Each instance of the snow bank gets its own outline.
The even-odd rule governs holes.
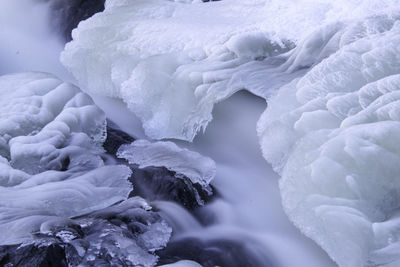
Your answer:
[[[127,179],[131,173],[129,168],[122,166],[105,166],[101,157],[106,125],[104,113],[95,106],[90,98],[73,85],[65,83],[51,75],[42,73],[19,73],[0,77],[0,240],[0,244],[11,244],[23,242],[53,224],[68,223],[68,218],[104,208],[125,199],[131,190],[131,186]]]
[[[121,1],[106,1],[106,10],[81,23],[73,33],[73,41],[67,45],[61,57],[62,62],[73,74],[86,92],[122,99],[133,113],[141,119],[146,133],[149,137],[157,139],[174,138],[192,140],[198,131],[203,130],[212,119],[211,113],[214,104],[228,97],[239,90],[246,89],[263,97],[269,96],[277,86],[295,77],[289,73],[297,68],[290,68],[288,72],[276,71],[276,66],[282,63],[287,57],[271,59],[271,56],[280,54],[292,48],[294,44],[319,26],[351,18],[362,17],[373,12],[385,10],[395,1],[348,1],[312,1],[308,0],[296,1],[234,0],[217,2],[149,0]]]
[[[282,176],[280,186],[284,207],[290,218],[302,232],[316,241],[341,266],[396,266],[400,264],[399,242],[400,172],[400,146],[398,141],[400,137],[400,19],[390,16],[378,16],[345,27],[341,34],[338,51],[314,67],[303,77],[280,89],[277,95],[270,99],[269,106],[258,123],[258,129],[264,156]]]

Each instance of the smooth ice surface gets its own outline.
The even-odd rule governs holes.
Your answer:
[[[314,67],[303,77],[280,89],[277,95],[270,99],[269,106],[258,123],[258,130],[264,155],[282,175],[280,185],[284,208],[291,219],[302,232],[316,241],[341,266],[396,266],[400,265],[399,240],[399,230],[400,187],[399,172],[400,148],[399,144],[400,132],[400,21],[398,17],[382,15],[347,25],[342,32],[338,51]]]
[[[117,157],[127,159],[130,164],[137,164],[141,168],[152,166],[165,168],[176,173],[176,177],[180,178],[188,177],[193,184],[197,183],[205,188],[209,188],[209,184],[216,174],[216,164],[211,158],[203,156],[196,152],[183,148],[178,147],[175,143],[171,142],[158,141],[153,143],[146,140],[137,140],[130,144],[121,146],[117,153]]]
[[[300,67],[308,67],[318,55],[318,46],[330,38],[329,33],[319,36],[319,42],[306,43],[302,52],[303,57],[292,62],[295,66],[285,66],[277,72],[276,67],[287,57],[270,59],[270,57],[288,50],[319,26],[355,18],[361,18],[369,14],[388,9],[397,1],[312,1],[308,0],[294,1],[236,0],[212,2],[151,0],[119,1],[110,0],[106,2],[106,10],[81,23],[73,33],[73,41],[67,45],[61,57],[62,62],[74,75],[83,89],[90,93],[122,99],[133,113],[139,117],[148,136],[155,139],[172,138],[190,140],[213,119],[211,113],[214,104],[227,98],[238,90],[245,89],[263,97],[269,96],[277,86],[294,77],[291,73]]]
[[[68,224],[69,218],[107,207],[126,198],[131,190],[131,185],[127,180],[132,172],[125,166],[106,166],[101,157],[103,151],[102,144],[105,138],[106,123],[104,113],[93,104],[92,100],[75,86],[63,82],[50,74],[30,72],[0,76],[0,236],[0,245],[24,242],[39,232],[51,230],[53,226]]]
[[[185,260],[183,260],[172,264],[162,265],[158,266],[161,267],[202,267],[201,265],[193,261]]]

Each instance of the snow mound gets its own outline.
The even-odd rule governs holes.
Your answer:
[[[192,140],[198,131],[203,130],[212,119],[213,104],[220,102],[239,90],[246,89],[261,97],[268,97],[279,85],[294,78],[291,71],[299,68],[287,68],[288,72],[275,68],[288,58],[273,57],[291,49],[298,40],[311,33],[316,27],[352,18],[363,17],[370,13],[385,10],[397,1],[344,1],[315,1],[305,0],[297,1],[235,0],[204,3],[197,1],[137,0],[139,1],[111,0],[106,2],[105,11],[97,14],[80,24],[73,32],[73,41],[67,44],[61,58],[62,63],[73,73],[82,88],[89,93],[122,99],[133,113],[141,119],[146,134],[153,139],[173,138]],[[302,53],[306,56],[292,63],[302,67],[299,60],[309,62],[310,54]],[[305,46],[305,52],[310,52],[312,47]],[[277,17],[277,9],[281,13]]]
[[[341,266],[351,267],[362,266],[399,266],[400,262],[399,210],[400,206],[400,146],[398,141],[400,136],[400,21],[396,16],[376,16],[361,22],[348,25],[341,31],[338,51],[314,67],[302,78],[294,81],[280,89],[276,96],[270,99],[268,107],[257,125],[264,156],[282,176],[280,186],[284,207],[289,217],[302,232],[317,242]]]
[[[205,188],[209,188],[209,184],[216,174],[216,164],[211,158],[203,156],[199,153],[178,147],[175,143],[158,141],[153,143],[146,140],[137,140],[130,144],[121,146],[117,153],[117,157],[126,159],[131,164],[137,164],[140,168],[144,168],[152,166],[157,167],[164,167],[167,169],[176,173],[176,177],[183,179],[187,176],[193,184],[199,184]]]
[[[0,77],[0,240],[0,244],[16,244],[30,239],[36,233],[53,224],[61,224],[68,221],[69,217],[80,215],[107,207],[126,198],[131,190],[131,186],[127,179],[131,173],[130,169],[124,166],[105,166],[101,156],[103,152],[102,146],[106,133],[105,114],[95,106],[90,98],[73,85],[65,83],[51,75],[42,73],[20,73]]]

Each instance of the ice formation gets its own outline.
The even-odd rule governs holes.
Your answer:
[[[398,212],[400,187],[397,179],[400,150],[397,140],[400,135],[399,112],[400,61],[399,57],[400,27],[397,10],[400,0],[340,1],[293,1],[237,0],[213,2],[148,0],[134,1],[106,1],[106,10],[81,23],[73,33],[73,41],[67,45],[61,59],[88,92],[122,99],[141,120],[147,135],[154,139],[173,138],[192,140],[198,131],[205,128],[212,117],[211,113],[214,104],[243,89],[265,98],[275,95],[269,100],[269,106],[258,123],[258,131],[264,156],[283,177],[280,185],[285,209],[291,219],[302,232],[317,242],[341,266],[396,266],[400,265]]]
[[[172,264],[163,265],[159,267],[202,267],[201,265],[193,261],[185,260],[180,261]]]
[[[164,167],[169,170],[175,172],[177,177],[188,177],[193,184],[199,183],[202,186],[207,187],[216,174],[216,166],[214,161],[210,158],[203,156],[199,153],[178,147],[175,143],[159,141],[153,143],[146,140],[137,140],[130,144],[121,146],[117,153],[118,157],[127,159],[130,164],[136,164],[141,168],[152,166],[159,167]]]
[[[400,148],[398,140],[400,136],[400,17],[383,15],[348,25],[342,33],[338,51],[314,67],[303,77],[280,89],[277,95],[270,99],[268,108],[260,119],[258,128],[264,155],[282,175],[280,186],[284,207],[291,220],[300,228],[302,232],[316,241],[341,266],[399,266],[400,262],[399,220],[400,194],[399,172]]]
[[[157,262],[158,258],[153,252],[165,247],[170,238],[172,230],[160,216],[150,208],[144,199],[137,197],[133,197],[119,204],[93,213],[88,216],[73,221],[80,226],[81,235],[74,236],[74,240],[62,240],[68,245],[67,250],[67,258],[69,262],[69,266],[97,266],[101,265],[112,266],[136,266],[153,267]],[[59,236],[61,232],[64,236],[69,231],[60,231],[54,235]]]
[[[101,157],[103,151],[102,144],[105,138],[105,114],[93,104],[92,100],[75,86],[61,81],[50,74],[38,73],[20,73],[0,77],[0,240],[0,244],[14,244],[29,240],[35,235],[50,231],[55,227],[70,224],[70,218],[104,208],[127,198],[132,186],[127,180],[131,174],[131,169],[120,165],[106,166]]]
[[[284,81],[294,78],[290,72],[277,71],[273,69],[285,59],[276,58],[271,61],[270,57],[288,50],[300,39],[314,30],[316,25],[322,25],[336,22],[338,16],[343,20],[347,18],[361,17],[374,11],[386,9],[391,1],[362,1],[327,1],[314,2],[307,0],[298,1],[234,0],[203,3],[199,1],[171,1],[161,0],[117,1],[106,1],[105,11],[97,14],[80,24],[73,32],[73,41],[67,45],[61,57],[62,62],[75,76],[83,89],[90,93],[103,95],[122,99],[127,105],[142,121],[146,134],[153,139],[174,138],[192,140],[198,131],[205,128],[212,117],[211,113],[214,104],[228,97],[238,90],[245,89],[263,97],[269,96],[273,90]],[[277,9],[282,13],[277,16]]]
[[[122,203],[69,220],[67,224],[54,225],[50,231],[42,231],[36,235],[34,239],[17,245],[0,246],[0,260],[3,266],[41,266],[68,266],[72,267],[83,266],[130,266],[153,267],[157,262],[159,257],[154,252],[165,247],[171,235],[171,229],[165,222],[158,213],[152,210],[145,200],[139,197],[132,197]]]

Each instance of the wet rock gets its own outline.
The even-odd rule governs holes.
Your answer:
[[[107,153],[115,157],[115,155],[121,145],[130,143],[134,141],[135,139],[128,134],[117,128],[112,122],[108,121],[107,124],[107,137],[104,143],[103,142],[103,146]]]
[[[199,184],[194,184],[188,179],[178,179],[175,173],[168,170],[162,167],[149,167],[142,169],[140,169],[132,165],[133,173],[131,182],[134,184],[134,190],[130,193],[139,195],[151,201],[158,200],[166,200],[173,201],[184,206],[186,208],[191,210],[196,208],[211,200],[213,196]]]
[[[0,247],[0,266],[11,267],[16,267],[18,266],[23,267],[27,266],[32,267],[64,267],[68,266],[65,253],[63,246],[57,243],[53,243],[49,244],[40,246],[35,244],[8,246],[4,246]]]
[[[100,12],[104,10],[104,4],[105,0],[47,0],[50,4],[53,11],[53,21],[57,22],[52,24],[57,26],[61,32],[66,41],[70,41],[72,39],[71,34],[72,30],[77,27],[80,21],[84,20],[90,17],[96,13]]]
[[[249,250],[244,243],[232,240],[211,240],[205,242],[196,238],[186,238],[170,242],[166,248],[156,253],[160,256],[159,265],[169,264],[183,260],[189,260],[194,261],[200,264],[204,267],[213,267],[217,266],[226,267],[271,267],[276,266],[272,261],[264,257],[260,259]]]
[[[62,267],[67,266],[71,267],[84,266],[131,266],[152,267],[157,263],[158,257],[154,252],[165,247],[171,235],[172,230],[156,211],[155,213],[143,198],[133,197],[117,205],[112,206],[71,220],[75,223],[64,228],[59,226],[49,232],[35,234],[35,238],[31,243],[27,244],[0,247],[0,266],[16,266],[43,267],[47,266]]]
[[[125,163],[132,169],[133,173],[130,180],[134,187],[133,191],[131,192],[130,197],[137,196],[141,196],[149,201],[160,200],[168,200],[173,201],[182,205],[186,208],[191,210],[203,205],[212,199],[213,195],[212,196],[213,189],[210,184],[209,188],[205,188],[200,184],[191,182],[190,178],[179,176],[174,172],[170,171],[163,167],[147,167],[142,169],[134,164],[129,164],[124,160],[119,159],[115,156],[121,145],[132,143],[135,139],[123,131],[118,129],[116,125],[109,121],[107,128],[107,138],[103,145],[106,152],[121,163]]]

